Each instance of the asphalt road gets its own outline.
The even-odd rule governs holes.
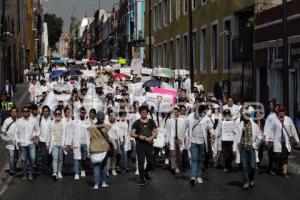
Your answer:
[[[51,200],[70,199],[74,200],[85,199],[91,200],[96,199],[123,200],[127,199],[134,200],[146,200],[150,199],[167,200],[189,200],[202,199],[211,200],[209,199],[220,200],[224,199],[229,200],[235,199],[240,200],[252,199],[250,200],[273,200],[286,199],[293,200],[300,199],[299,185],[300,177],[295,175],[285,179],[279,177],[275,177],[265,174],[257,174],[256,179],[256,187],[247,191],[241,190],[241,173],[232,173],[228,174],[216,169],[210,169],[204,176],[204,184],[201,185],[191,186],[188,181],[188,174],[183,174],[175,176],[171,175],[167,170],[158,169],[150,174],[153,178],[152,182],[148,183],[145,187],[139,187],[136,182],[138,179],[132,172],[114,177],[110,177],[108,181],[110,187],[106,189],[93,190],[90,181],[90,176],[77,182],[73,181],[73,175],[64,176],[63,180],[55,182],[48,176],[40,176],[31,182],[23,182],[20,178],[15,178],[9,185],[7,190],[0,198],[2,200]]]

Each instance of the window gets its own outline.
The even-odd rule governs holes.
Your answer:
[[[212,26],[211,35],[211,65],[212,71],[216,71],[217,69],[217,60],[218,44],[217,39],[218,41],[217,28],[217,24],[213,24]]]
[[[157,29],[157,6],[154,6],[153,12],[152,15],[152,21],[153,31],[156,31]]]
[[[196,7],[196,0],[192,0],[192,9],[195,9]]]
[[[193,53],[192,51],[193,55],[193,66],[197,65],[196,64],[196,32],[193,32],[192,35],[192,46],[193,44],[192,49]]]
[[[158,50],[158,54],[157,59],[158,57],[157,66],[160,65],[161,65],[161,61],[162,57],[161,54],[162,56],[162,47],[163,46],[159,45]]]
[[[202,28],[201,30],[200,37],[200,71],[204,72],[205,70],[206,72],[206,28]]]
[[[184,68],[185,67],[189,66],[188,65],[188,38],[186,34],[183,38],[183,52],[184,50],[183,55]]]
[[[169,5],[168,0],[164,0],[163,3],[164,1],[163,5],[164,9],[163,16],[164,14],[164,26],[166,26],[167,25],[169,21],[168,22],[169,16]]]
[[[230,20],[226,20],[224,23],[223,41],[223,54],[224,70],[228,70],[230,69],[231,53],[231,22]]]
[[[162,67],[168,67],[167,64],[167,60],[168,62],[167,58],[168,54],[167,56],[168,52],[167,47],[167,43],[164,43],[163,46],[163,60]]]
[[[184,0],[184,14],[187,14],[188,10],[188,0]]]
[[[181,0],[176,0],[176,18],[178,19],[180,17],[181,5],[180,4]]]
[[[159,3],[158,8],[158,13],[157,17],[158,15],[157,19],[158,23],[157,22],[158,26],[158,29],[160,29],[162,24],[161,25],[162,13],[162,5],[163,4]]]
[[[157,66],[157,54],[156,50],[157,52],[157,47],[153,47],[153,52],[152,50],[153,54],[152,59],[152,64],[153,66]]]
[[[177,38],[176,41],[176,64],[175,62],[176,68],[180,68],[180,38]]]
[[[168,60],[169,58],[169,63],[168,63],[170,68],[173,68],[174,67],[174,63],[173,58],[174,58],[173,53],[174,52],[173,45],[173,41],[170,41],[169,48],[169,55]]]
[[[171,23],[173,21],[172,8],[172,1],[174,0],[169,0],[169,22]]]

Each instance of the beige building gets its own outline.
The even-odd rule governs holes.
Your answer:
[[[253,82],[252,78],[253,48],[253,20],[255,0],[191,0],[192,4],[192,14],[193,32],[192,37],[193,43],[193,47],[189,48],[189,35],[188,0],[153,0],[147,2],[146,8],[145,31],[147,44],[146,51],[146,62],[149,62],[149,23],[151,23],[152,39],[152,66],[158,66],[174,68],[190,68],[190,52],[195,56],[193,60],[195,77],[203,83],[207,91],[211,91],[215,82],[217,81],[223,84],[225,93],[241,98],[243,94],[247,94],[251,95]],[[151,20],[149,11],[151,6]]]

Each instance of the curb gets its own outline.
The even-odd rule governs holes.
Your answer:
[[[5,168],[6,169],[9,167],[7,163],[6,166],[3,166],[5,167],[1,170],[0,175],[0,197],[2,196],[8,187],[8,184],[12,181],[13,177],[9,175],[9,174],[5,172]]]

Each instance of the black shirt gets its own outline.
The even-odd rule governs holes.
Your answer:
[[[136,130],[136,135],[140,136],[141,135],[145,136],[147,138],[152,136],[152,133],[153,129],[157,128],[156,124],[155,124],[154,120],[150,119],[149,118],[147,123],[143,123],[140,119],[138,120],[137,120],[133,123],[132,128]],[[139,138],[136,138],[136,141],[140,141]]]

